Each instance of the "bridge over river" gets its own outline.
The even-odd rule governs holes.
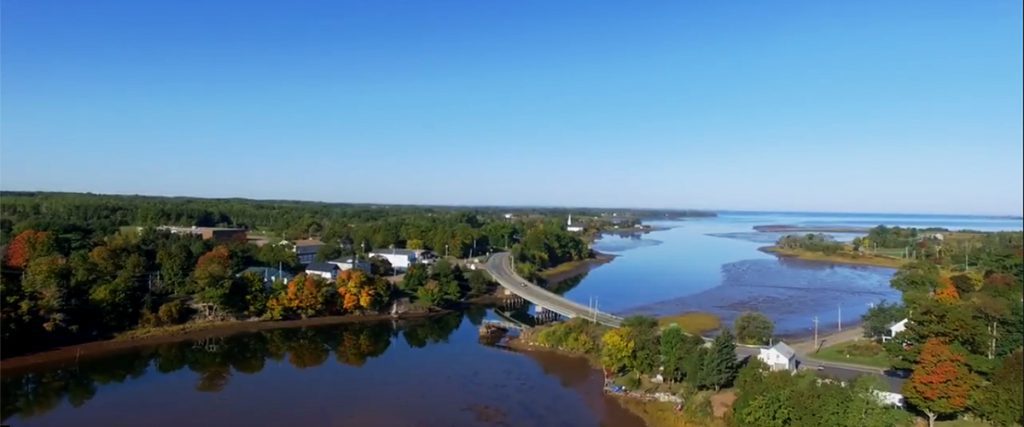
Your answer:
[[[591,308],[569,300],[532,283],[524,279],[514,272],[511,265],[512,259],[508,252],[492,254],[483,266],[499,284],[510,292],[544,309],[569,318],[580,317],[593,320],[602,324],[613,327],[620,327],[623,318],[606,313],[596,311]]]

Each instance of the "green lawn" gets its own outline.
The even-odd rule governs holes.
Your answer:
[[[887,368],[891,366],[888,356],[880,346],[870,341],[863,340],[840,343],[833,346],[823,348],[818,352],[811,355],[811,357],[825,361],[856,364],[881,368]],[[878,352],[872,355],[872,351],[864,351],[871,349],[875,350]]]

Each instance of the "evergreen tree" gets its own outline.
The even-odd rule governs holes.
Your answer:
[[[738,369],[736,361],[735,345],[733,336],[728,329],[723,329],[719,336],[715,338],[702,364],[700,383],[704,388],[712,388],[717,391],[722,387],[731,383],[737,374]]]

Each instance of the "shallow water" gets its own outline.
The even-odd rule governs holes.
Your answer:
[[[729,322],[744,310],[762,311],[776,322],[776,332],[783,334],[802,334],[810,329],[813,317],[818,316],[822,330],[838,327],[841,312],[844,324],[855,323],[870,306],[884,300],[898,300],[900,295],[887,286],[895,270],[888,268],[854,266],[838,264],[781,260],[757,249],[772,243],[786,233],[760,233],[752,228],[757,225],[778,224],[814,226],[872,227],[881,224],[891,226],[944,227],[952,229],[999,230],[1018,230],[1022,228],[1022,220],[990,217],[872,214],[739,213],[725,212],[716,217],[653,223],[670,229],[637,236],[605,236],[594,243],[594,249],[619,255],[613,262],[591,271],[579,284],[566,293],[567,297],[585,305],[594,297],[601,309],[615,313],[663,315],[689,311],[706,311],[719,315]],[[830,233],[841,241],[853,240],[857,233]]]

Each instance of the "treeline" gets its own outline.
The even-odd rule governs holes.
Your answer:
[[[283,238],[294,239],[315,236],[326,242],[351,244],[368,250],[393,246],[400,248],[416,247],[440,253],[446,249],[450,255],[461,257],[484,252],[489,248],[508,248],[533,225],[555,218],[554,222],[564,225],[566,216],[572,214],[578,217],[609,218],[607,210],[584,208],[515,208],[513,219],[505,218],[508,208],[348,204],[293,201],[102,195],[77,193],[2,192],[0,210],[0,244],[8,242],[14,235],[28,229],[46,231],[68,236],[73,241],[99,240],[124,226],[224,226],[266,231]],[[679,210],[675,211],[627,209],[615,211],[626,217],[667,217],[715,215],[709,212]]]
[[[821,377],[809,372],[794,373],[789,371],[774,372],[754,357],[741,361],[737,360],[735,339],[731,331],[725,327],[709,344],[701,337],[686,333],[676,325],[662,327],[652,318],[634,316],[624,320],[622,327],[611,329],[590,323],[583,319],[574,319],[528,333],[526,339],[543,346],[575,353],[586,354],[598,359],[605,372],[621,376],[617,379],[632,390],[644,388],[641,378],[659,375],[664,382],[674,385],[684,397],[680,410],[692,421],[711,419],[709,395],[725,387],[734,387],[738,397],[734,406],[732,420],[735,425],[755,427],[776,426],[880,426],[911,425],[911,417],[903,410],[882,404],[878,392],[889,389],[880,379],[864,376],[849,383]],[[760,313],[745,313],[737,324],[738,341],[761,344],[768,341],[774,328],[770,321]]]
[[[385,353],[394,340],[401,340],[410,347],[421,348],[429,344],[446,341],[461,323],[463,315],[452,313],[427,320],[402,322],[397,330],[390,321],[365,324],[347,324],[341,327],[297,328],[279,329],[207,339],[197,342],[181,342],[161,345],[136,352],[127,352],[95,360],[84,360],[69,367],[52,369],[39,373],[4,375],[0,383],[3,400],[1,419],[6,420],[15,414],[25,419],[44,414],[66,402],[77,407],[86,404],[98,394],[103,385],[123,383],[148,375],[166,374],[186,369],[195,373],[195,390],[203,392],[220,392],[238,374],[255,374],[261,372],[269,361],[284,361],[299,369],[312,368],[328,362],[360,367],[369,360]],[[466,312],[472,322],[479,323],[484,312]]]
[[[421,265],[413,268],[399,289],[381,276],[354,270],[342,271],[334,282],[300,272],[292,280],[268,282],[264,275],[240,272],[250,265],[274,265],[283,258],[282,266],[296,265],[294,253],[267,245],[260,248],[242,241],[216,245],[197,236],[174,234],[147,228],[139,232],[128,231],[115,233],[94,247],[79,247],[81,242],[61,242],[67,237],[29,229],[18,234],[7,247],[3,257],[2,310],[3,356],[43,349],[57,345],[104,338],[131,328],[176,325],[197,318],[207,320],[238,319],[285,319],[332,315],[377,313],[385,310],[394,299],[405,296],[425,307],[446,307],[469,296],[486,293],[491,285],[489,277],[475,271],[467,275],[444,259],[437,262],[431,272]]]
[[[819,233],[809,233],[802,235],[786,235],[782,237],[777,241],[776,246],[785,249],[797,249],[828,254],[835,254],[843,249],[843,244],[834,240],[830,235]]]
[[[522,238],[512,248],[512,255],[515,259],[517,272],[522,276],[531,279],[535,278],[539,270],[555,266],[562,263],[584,259],[591,256],[591,251],[585,242],[575,235],[564,230],[557,221],[548,221],[526,230],[525,235],[516,235]]]
[[[1024,420],[1024,399],[1021,395],[1021,349],[1024,344],[1024,263],[1020,232],[1012,233],[987,233],[971,238],[975,255],[968,265],[949,262],[949,257],[937,254],[906,264],[898,270],[891,282],[892,287],[903,292],[900,304],[884,303],[871,309],[864,317],[866,337],[877,339],[888,333],[888,326],[904,318],[908,319],[905,330],[883,344],[895,368],[911,370],[912,374],[904,389],[904,394],[912,407],[924,414],[932,421],[939,418],[956,416],[966,412],[985,418],[998,425],[1014,425]],[[947,239],[931,239],[930,244],[944,244],[948,250],[957,245]]]

